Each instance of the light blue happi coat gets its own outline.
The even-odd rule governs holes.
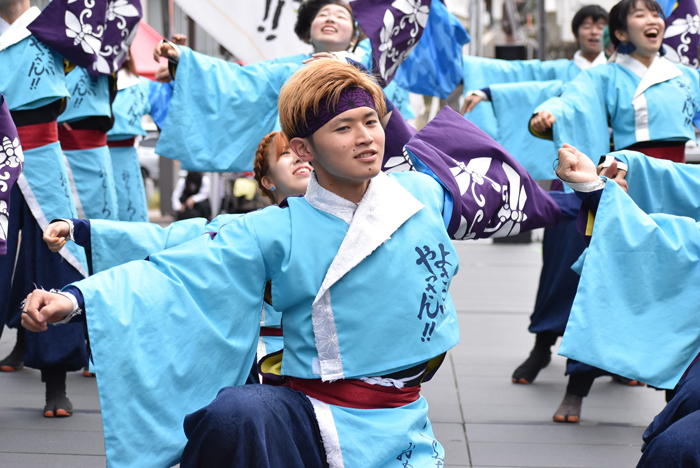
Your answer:
[[[90,117],[109,117],[113,114],[110,106],[109,83],[109,78],[105,75],[100,75],[98,78],[94,79],[89,75],[86,69],[79,67],[75,67],[66,77],[66,83],[70,96],[65,109],[58,119],[59,123],[68,122],[68,123]]]
[[[571,61],[564,59],[548,61],[533,60],[521,61],[510,61],[472,56],[463,56],[463,75],[464,93],[498,84],[515,83],[530,81],[546,81],[555,80],[567,82],[580,73],[580,69]],[[464,115],[467,119],[474,123],[496,140],[500,141],[497,120],[492,107],[483,104],[476,106],[471,113]]]
[[[252,171],[255,152],[262,138],[271,132],[279,129],[277,99],[281,87],[300,66],[294,63],[272,63],[264,62],[243,66],[199,54],[186,47],[181,47],[181,55],[177,70],[173,94],[156,149],[157,154],[181,161],[183,169],[199,171],[228,172]]]
[[[529,122],[536,107],[550,98],[560,95],[565,85],[562,81],[544,81],[540,82],[510,83],[491,86],[491,94],[493,109],[498,118],[497,123],[499,143],[522,164],[534,179],[544,180],[554,178],[553,164],[557,156],[557,150],[552,141],[538,138],[531,134],[529,130]],[[476,107],[488,107],[488,103],[484,103]]]
[[[628,165],[629,196],[612,181],[607,182],[596,214],[590,246],[578,263],[581,279],[559,354],[659,388],[673,389],[695,356],[700,353],[700,323],[697,319],[697,285],[700,281],[700,172],[697,166],[680,164],[649,158],[637,152],[618,152],[613,154]]]
[[[571,81],[561,96],[550,99],[539,106],[534,112],[546,110],[553,114],[557,119],[552,128],[556,148],[567,142],[594,159],[609,152],[610,138],[608,128],[609,117],[615,149],[624,149],[639,142],[654,141],[686,141],[695,138],[693,124],[698,122],[700,110],[700,79],[697,70],[657,57],[648,69],[639,62],[627,55],[619,54],[615,62],[587,70]]]
[[[68,97],[62,59],[59,55],[32,36],[26,31],[27,37],[9,45],[4,44],[0,52],[0,93],[4,95],[10,111],[29,110],[39,108]],[[65,217],[77,217],[77,210],[72,198],[64,156],[58,142],[41,147],[24,151],[25,160],[23,172],[17,182],[39,226],[45,228],[51,219]],[[87,262],[83,248],[73,244],[62,250],[61,255],[82,274],[87,276]],[[16,30],[21,18],[12,25],[8,31]],[[1,37],[8,38],[7,32]]]
[[[84,295],[102,408],[108,466],[165,466],[176,463],[184,445],[183,416],[209,403],[221,387],[244,383],[255,353],[265,282],[272,280],[273,303],[285,313],[283,374],[311,378],[352,378],[380,374],[413,366],[444,353],[458,342],[456,315],[449,295],[440,298],[432,330],[425,330],[433,307],[419,315],[427,271],[420,252],[449,285],[459,261],[445,230],[442,211],[445,196],[442,187],[428,176],[412,173],[376,176],[350,224],[320,205],[311,206],[305,198],[290,199],[290,208],[273,207],[231,219],[214,236],[202,235],[186,243],[150,256],[150,261],[130,262],[75,284]],[[412,465],[423,466],[444,458],[444,450],[434,438],[427,417],[427,406],[423,398],[405,407],[383,410],[353,410],[314,401],[320,424],[336,433],[325,448],[336,448],[346,466],[388,466],[413,446]],[[387,341],[384,336],[388,326],[403,339]],[[323,337],[334,328],[337,339],[323,345]],[[332,319],[319,320],[328,306],[332,306]],[[295,241],[301,233],[309,236],[302,244]],[[381,444],[368,436],[382,434]],[[346,235],[363,242],[345,241]],[[360,443],[374,449],[361,451]],[[110,314],[91,313],[110,309]],[[400,283],[405,287],[388,287]]]

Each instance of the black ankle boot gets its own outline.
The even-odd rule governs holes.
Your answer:
[[[44,416],[48,418],[59,417],[68,417],[72,415],[73,411],[73,406],[66,394],[66,372],[51,369],[47,371],[42,371],[42,379],[46,384],[46,404],[44,410]]]
[[[557,336],[546,333],[537,334],[535,345],[529,356],[514,372],[512,376],[513,383],[525,384],[529,384],[533,383],[541,369],[545,368],[551,362],[551,346],[556,342]]]
[[[0,361],[0,371],[5,372],[12,372],[22,370],[24,367],[23,361],[24,353],[24,329],[20,327],[17,332],[17,339],[14,347],[8,356]]]

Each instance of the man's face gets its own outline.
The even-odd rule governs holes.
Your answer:
[[[339,114],[313,134],[312,139],[308,139],[314,168],[317,172],[319,179],[331,182],[335,181],[342,183],[364,182],[372,178],[380,172],[383,156],[385,135],[376,111],[369,107],[359,107]]]
[[[579,47],[583,53],[593,53],[598,54],[602,51],[603,45],[603,34],[607,23],[603,18],[595,21],[590,17],[587,17],[579,27],[577,36]]]

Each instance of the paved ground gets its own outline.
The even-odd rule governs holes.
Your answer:
[[[512,371],[527,355],[534,339],[526,330],[535,295],[540,267],[540,243],[521,246],[463,242],[458,244],[461,269],[452,286],[452,292],[459,314],[462,339],[433,381],[423,387],[431,406],[430,415],[436,435],[447,449],[446,467],[543,467],[616,468],[635,467],[640,455],[641,435],[652,418],[664,405],[663,394],[646,388],[630,388],[611,383],[609,378],[598,379],[585,403],[580,425],[564,425],[551,422],[551,417],[565,391],[564,359],[556,356],[534,385],[520,386],[509,383]],[[105,466],[103,441],[96,382],[76,373],[68,376],[69,394],[76,408],[73,418],[52,420],[42,418],[43,388],[37,371],[25,370],[14,374],[0,373],[0,467],[48,468],[84,468]],[[14,341],[14,332],[6,330],[0,341],[0,356],[7,355]]]

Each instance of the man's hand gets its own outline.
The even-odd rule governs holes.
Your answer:
[[[43,239],[51,252],[59,252],[67,242],[66,238],[70,232],[70,228],[68,223],[64,221],[57,221],[48,225],[43,234]]]
[[[473,94],[465,97],[464,103],[461,109],[461,115],[472,112],[476,105],[483,101],[482,97],[475,94]]]
[[[32,332],[37,332],[46,331],[48,322],[56,322],[62,320],[73,311],[73,303],[66,297],[60,294],[47,292],[47,291],[37,289],[28,295],[27,300],[21,318],[21,323],[23,327]]]
[[[539,133],[543,133],[547,130],[551,128],[556,121],[556,117],[547,111],[541,111],[532,117],[530,121],[530,126],[535,132]]]
[[[186,46],[187,44],[187,36],[183,34],[174,34],[171,42],[179,46]]]
[[[172,81],[172,77],[170,75],[170,71],[168,67],[168,64],[162,64],[158,69],[155,74],[155,76],[156,80],[162,83],[167,83],[171,81]]]
[[[567,182],[578,183],[582,183],[595,181],[599,177],[596,171],[596,167],[590,159],[571,145],[565,144],[558,150],[558,156],[559,160],[556,172],[558,177]]]
[[[185,204],[187,208],[191,209],[194,207],[195,203],[195,202],[192,196],[187,198]]]
[[[598,166],[597,170],[599,174],[608,178],[612,180],[618,184],[625,192],[628,192],[628,184],[625,179],[627,172],[624,170],[618,170],[618,165],[617,160],[614,160],[610,166],[606,168],[603,168],[602,165]]]
[[[154,49],[153,56],[155,61],[159,62],[161,57],[168,59],[177,59],[178,55],[177,51],[172,47],[172,45],[167,42],[159,42]]]

